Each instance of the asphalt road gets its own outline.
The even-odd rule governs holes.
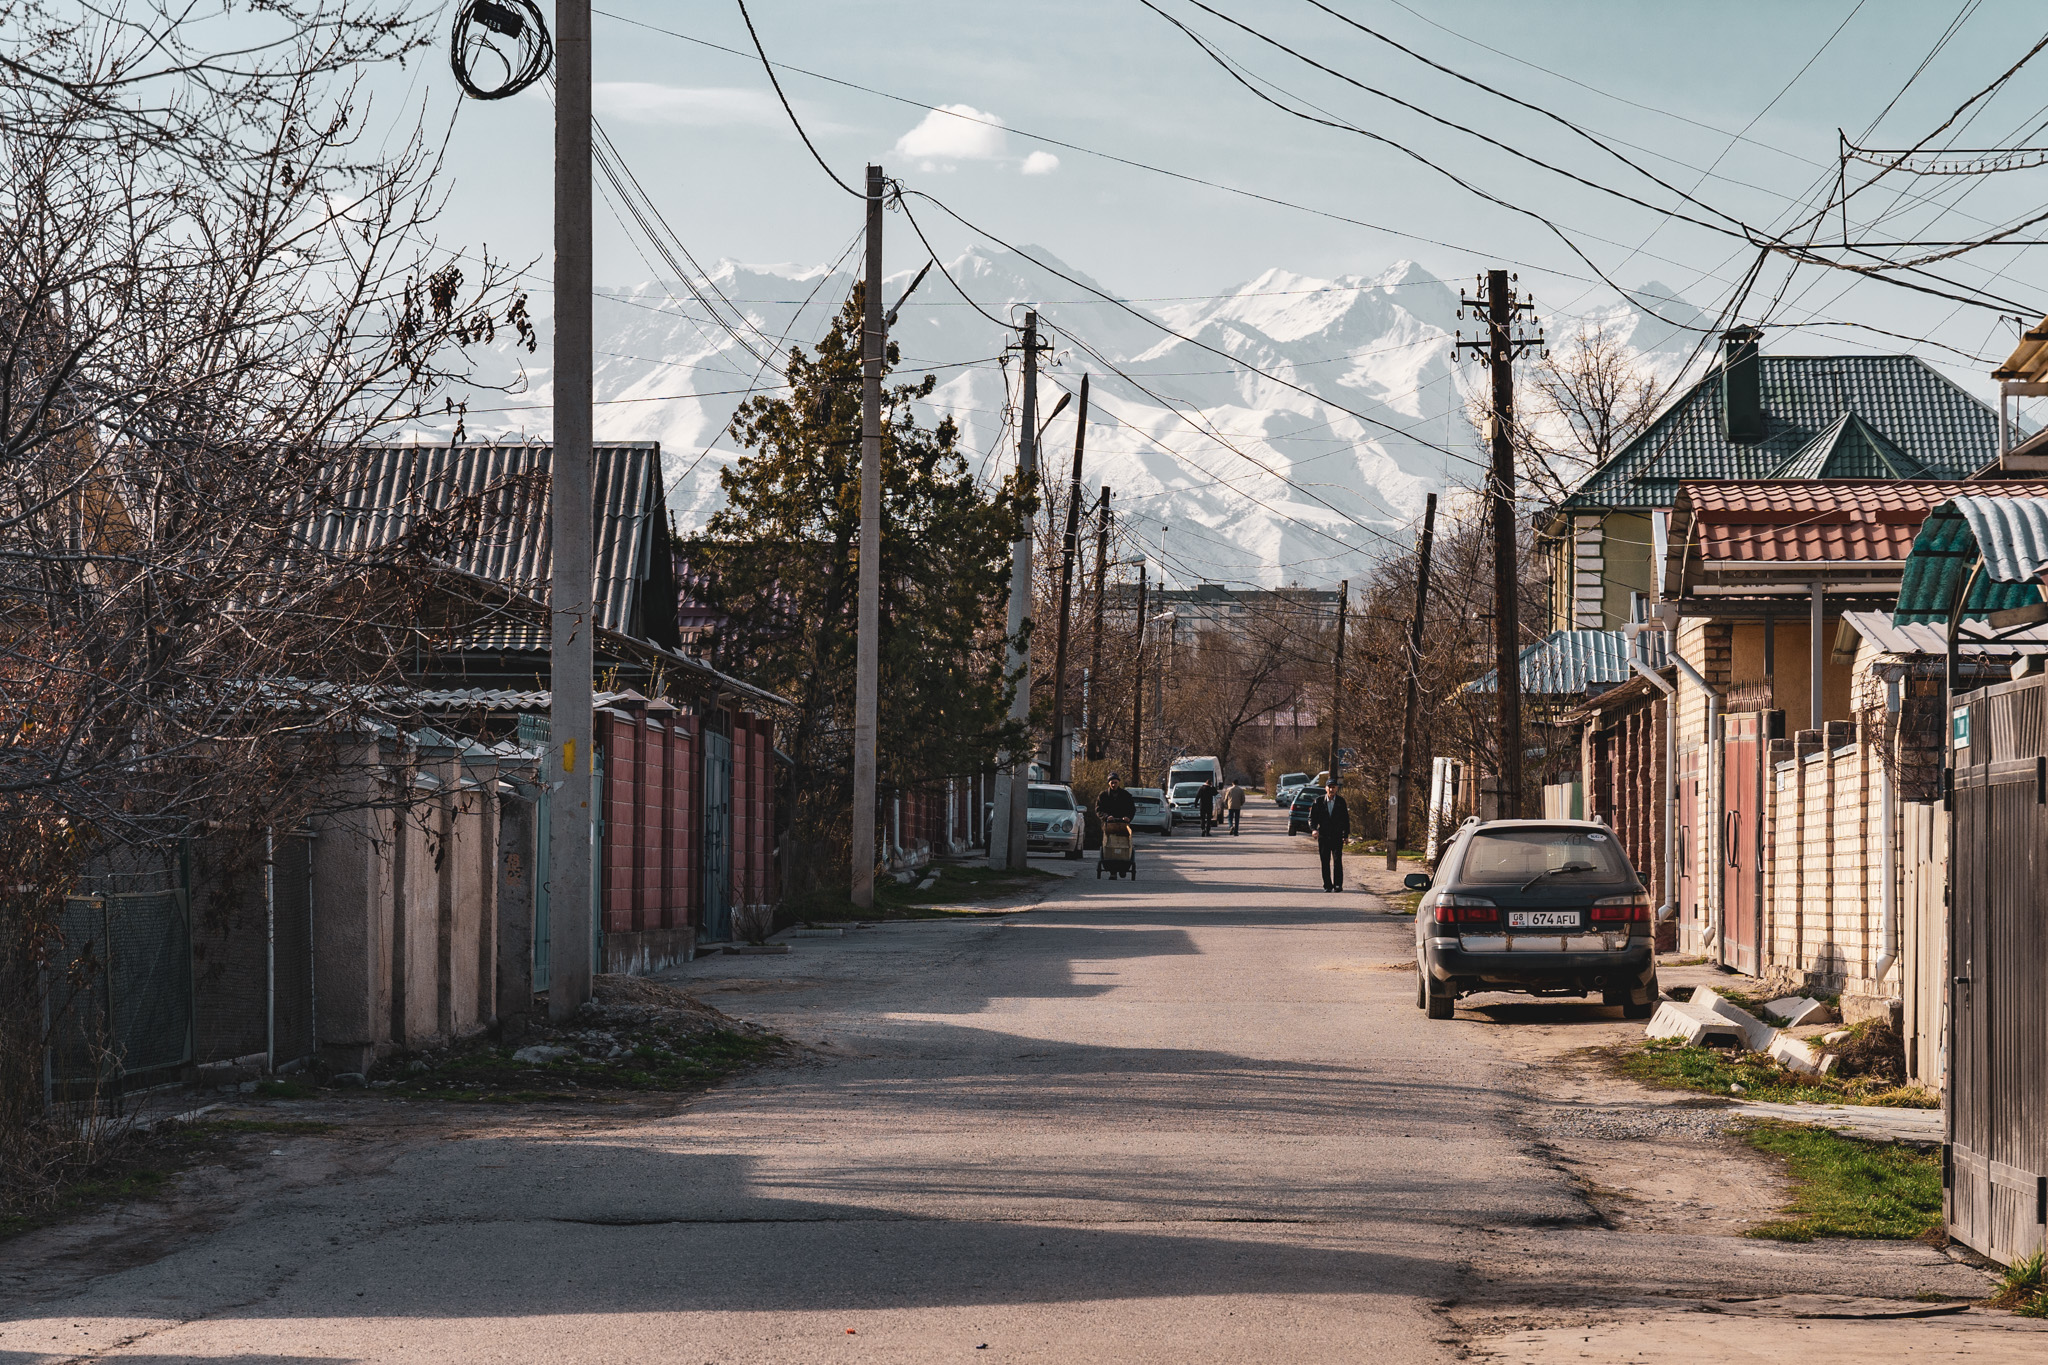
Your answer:
[[[1283,837],[1283,814],[1255,804],[1241,836],[1142,838],[1139,881],[1096,880],[1091,861],[1030,913],[1003,919],[898,924],[797,941],[789,957],[705,958],[676,978],[726,1011],[772,1025],[816,1050],[808,1060],[751,1074],[666,1117],[523,1126],[480,1116],[472,1130],[265,1197],[192,1233],[155,1261],[103,1274],[0,1325],[0,1363],[103,1357],[147,1361],[807,1362],[812,1361],[1432,1361],[1456,1356],[1444,1303],[1506,1278],[1552,1290],[1627,1277],[1582,1238],[1598,1234],[1579,1186],[1523,1129],[1530,1067],[1478,1042],[1478,1023],[1433,1024],[1414,1008],[1410,926],[1358,892],[1324,894],[1309,841]]]

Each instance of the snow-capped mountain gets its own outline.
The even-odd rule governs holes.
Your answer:
[[[1464,415],[1467,387],[1483,380],[1478,369],[1453,363],[1453,333],[1479,326],[1457,320],[1458,289],[1405,261],[1377,275],[1323,280],[1272,269],[1224,296],[1108,303],[1060,274],[1110,292],[1039,248],[1028,254],[974,250],[945,266],[979,310],[937,269],[917,288],[892,332],[904,355],[898,377],[934,373],[933,415],[953,413],[976,466],[994,475],[1013,463],[1017,364],[998,364],[1014,337],[982,314],[1018,319],[1034,305],[1053,352],[1042,374],[1040,417],[1086,373],[1092,380],[1084,485],[1111,485],[1116,513],[1175,582],[1320,583],[1356,576],[1392,544],[1406,545],[1427,492],[1474,482],[1483,458]],[[596,306],[598,437],[660,441],[677,526],[698,527],[720,503],[719,470],[738,456],[723,430],[747,392],[774,392],[782,375],[742,346],[683,285],[655,282],[603,293]],[[721,263],[700,287],[720,312],[744,314],[753,349],[771,358],[817,338],[857,281],[846,271]],[[483,361],[484,377],[521,391],[469,394],[469,436],[548,434],[550,390],[546,348],[530,357],[502,345]],[[1604,324],[1666,377],[1682,363],[1694,338],[1626,300],[1584,317]],[[1047,476],[1066,480],[1075,436],[1072,406],[1045,430]],[[1665,317],[1693,322],[1693,312],[1653,284],[1640,295]],[[909,272],[888,282],[892,301],[909,282]],[[1555,337],[1577,320],[1545,319]]]

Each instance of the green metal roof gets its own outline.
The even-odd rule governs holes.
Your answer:
[[[1853,412],[1843,412],[1834,423],[1770,474],[1773,479],[1809,478],[1818,479],[1932,478],[1926,467],[1903,453],[1894,443]]]
[[[1721,410],[1722,371],[1718,367],[1669,405],[1645,431],[1588,476],[1560,507],[1562,512],[1671,506],[1679,482],[1687,480],[1754,480],[1787,476],[1778,472],[1820,445],[1824,467],[1838,451],[1843,465],[1861,466],[1867,473],[1829,472],[1821,477],[1892,477],[1892,462],[1920,477],[1957,479],[1970,476],[1997,458],[1996,412],[1913,356],[1778,356],[1758,357],[1766,436],[1757,443],[1737,444],[1726,439]],[[1838,426],[1843,428],[1832,445],[1823,439]]]
[[[1952,601],[1981,555],[1983,566],[1960,613],[1964,619],[1981,619],[1992,612],[2042,601],[2042,589],[2035,581],[2048,565],[2048,498],[1966,495],[1941,504],[1930,513],[1920,529],[1905,565],[1894,623],[1947,622]]]

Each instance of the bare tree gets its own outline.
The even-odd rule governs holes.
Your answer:
[[[1624,341],[1604,323],[1580,323],[1570,336],[1553,346],[1518,382],[1513,437],[1522,476],[1529,480],[1537,497],[1547,501],[1561,498],[1589,472],[1603,463],[1649,425],[1663,401],[1665,390]],[[1468,417],[1475,430],[1486,430],[1489,398],[1477,389],[1468,401]]]
[[[368,136],[363,68],[419,52],[431,37],[414,17],[353,0],[235,0],[207,9],[147,0],[112,10],[0,0],[0,487],[0,861],[12,874],[0,894],[0,1167],[16,1162],[41,1094],[33,1073],[54,914],[81,870],[117,846],[163,845],[203,829],[250,829],[294,818],[334,739],[358,728],[423,628],[451,625],[486,598],[435,574],[434,526],[423,521],[371,547],[324,543],[322,512],[355,496],[356,447],[420,415],[448,374],[449,357],[507,325],[532,342],[523,304],[502,268],[483,259],[470,278],[430,241],[441,146],[420,127],[380,147]]]

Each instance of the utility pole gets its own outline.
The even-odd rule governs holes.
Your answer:
[[[879,165],[866,167],[866,273],[862,317],[861,476],[856,678],[852,811],[852,902],[862,910],[872,908],[876,849],[875,835],[880,527],[881,385],[886,332],[882,275],[883,170]]]
[[[1089,397],[1089,378],[1084,374],[1080,385],[1073,464],[1067,507],[1060,580],[1059,612],[1054,667],[1052,729],[1052,777],[1055,782],[1067,782],[1070,777],[1070,734],[1066,723],[1065,700],[1072,587],[1078,543],[1082,472]]]
[[[1131,747],[1130,780],[1126,785],[1144,785],[1141,768],[1144,689],[1144,650],[1148,564],[1141,559],[1137,599],[1137,647],[1133,673],[1134,678]]]
[[[1007,657],[1008,671],[1017,682],[1010,709],[1010,721],[1026,729],[1025,750],[1002,755],[996,780],[995,825],[991,832],[990,867],[1021,870],[1027,866],[1029,764],[1032,756],[1028,733],[1031,705],[1031,651],[1023,636],[1030,619],[1032,586],[1033,530],[1028,524],[1014,544],[1008,627],[1011,642]],[[1021,346],[1023,384],[1018,463],[1020,482],[1028,488],[1037,476],[1037,429],[1036,352],[1039,348],[1036,311],[1025,314]]]
[[[1111,491],[1109,485],[1103,485],[1098,506],[1098,524],[1093,605],[1093,636],[1089,677],[1091,681],[1090,703],[1086,709],[1086,755],[1092,761],[1100,761],[1105,755],[1098,715],[1100,707],[1093,702],[1094,692],[1100,689],[1102,676],[1102,640],[1107,546],[1111,519],[1110,502]]]
[[[1437,497],[1433,492],[1427,498],[1419,546],[1416,598],[1408,639],[1403,731],[1398,765],[1392,774],[1389,800],[1386,869],[1395,870],[1399,848],[1406,837],[1411,767],[1419,706],[1419,666],[1431,564]]]
[[[1495,674],[1499,733],[1498,818],[1519,818],[1521,811],[1523,746],[1519,668],[1518,569],[1516,490],[1513,442],[1513,363],[1522,350],[1543,345],[1541,335],[1522,335],[1518,326],[1521,313],[1533,311],[1533,302],[1515,297],[1508,271],[1496,269],[1486,272],[1484,299],[1461,298],[1460,319],[1468,308],[1476,312],[1483,306],[1487,329],[1482,339],[1467,341],[1458,336],[1455,349],[1483,353],[1491,375],[1490,441],[1492,462],[1489,481],[1494,541]]]
[[[561,0],[556,10],[554,223],[556,308],[554,324],[554,424],[550,474],[551,582],[550,745],[559,762],[549,801],[550,1017],[568,1020],[591,996],[597,907],[592,878],[593,802],[593,683],[595,618],[593,556],[591,51],[590,0]]]
[[[1340,583],[1333,671],[1333,687],[1330,717],[1331,735],[1327,767],[1333,784],[1341,779],[1341,713],[1345,638],[1348,609],[1348,579]]]

